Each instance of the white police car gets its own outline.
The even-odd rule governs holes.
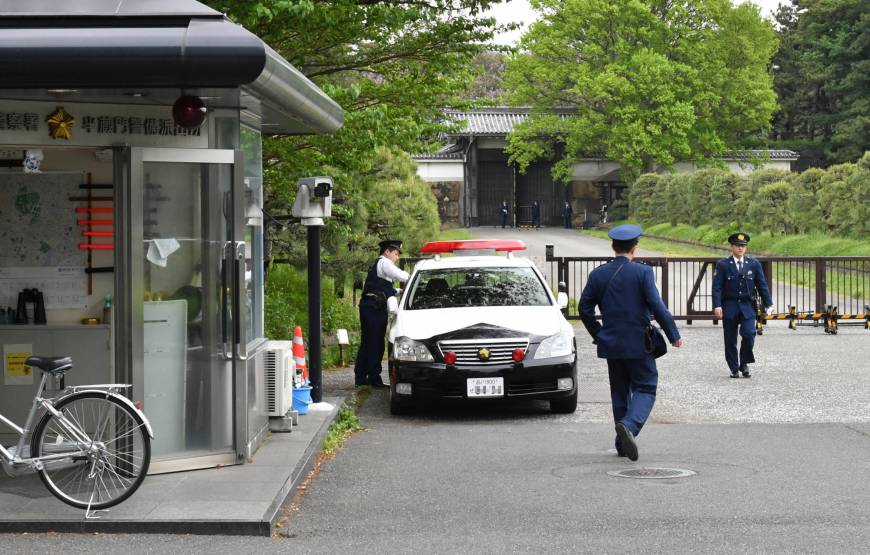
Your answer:
[[[529,259],[512,257],[511,252],[526,249],[522,241],[491,240],[433,242],[425,245],[420,252],[436,255],[416,264],[400,299],[391,298],[388,305],[392,318],[389,334],[390,407],[393,414],[407,413],[419,401],[429,398],[478,399],[509,398],[531,398],[548,400],[553,413],[573,413],[577,408],[576,344],[574,331],[561,312],[568,302],[565,292],[554,296],[540,272]],[[456,256],[440,257],[450,251]]]

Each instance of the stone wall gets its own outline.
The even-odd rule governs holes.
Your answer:
[[[460,198],[462,187],[462,182],[458,181],[440,181],[429,183],[438,203],[438,209],[442,227],[462,227],[460,204]]]

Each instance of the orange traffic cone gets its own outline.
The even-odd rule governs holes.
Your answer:
[[[305,358],[305,351],[301,326],[296,325],[294,332],[292,351],[294,360],[297,370],[302,370],[303,379],[308,381],[308,370]]]

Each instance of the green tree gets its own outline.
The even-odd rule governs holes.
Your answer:
[[[797,233],[806,233],[823,230],[822,221],[822,216],[817,197],[817,193],[821,186],[822,179],[825,174],[824,170],[817,168],[811,168],[790,178],[791,187],[786,205],[789,231]]]
[[[748,213],[749,221],[758,227],[776,234],[784,233],[789,231],[789,221],[787,213],[787,203],[791,187],[787,181],[774,181],[761,186],[756,193]]]
[[[781,47],[774,59],[776,89],[782,100],[782,109],[776,119],[774,136],[787,146],[815,148],[822,153],[826,164],[853,161],[870,147],[870,15],[866,0],[793,0],[794,7],[781,7],[776,16]]]
[[[517,127],[510,137],[509,152],[522,171],[538,157],[558,157],[553,176],[567,183],[573,163],[581,157],[600,157],[620,161],[630,175],[672,165],[679,160],[711,161],[728,149],[738,148],[767,134],[776,102],[768,66],[777,43],[771,24],[760,17],[757,7],[749,2],[733,8],[728,0],[688,0],[680,3],[652,0],[532,0],[542,19],[532,24],[520,42],[518,53],[509,61],[505,80],[507,95],[512,103],[532,105],[530,120]]]
[[[336,181],[334,212],[324,231],[324,262],[329,273],[351,271],[362,256],[346,256],[369,243],[373,231],[366,227],[365,207],[366,173],[372,171],[380,147],[387,146],[409,152],[422,152],[434,146],[433,138],[444,128],[443,107],[467,108],[466,92],[473,80],[472,61],[500,27],[482,11],[499,2],[492,0],[413,0],[399,1],[335,0],[205,0],[212,7],[223,12],[259,36],[345,109],[345,123],[338,132],[323,136],[271,137],[264,141],[266,209],[269,214],[288,213],[295,195],[295,182],[300,176],[332,174]],[[304,231],[298,226],[274,226],[270,234],[274,249],[299,262],[304,261]],[[402,235],[402,230],[384,228],[378,232]]]
[[[746,178],[728,171],[721,171],[713,177],[712,183],[710,184],[708,217],[711,224],[718,227],[725,227],[739,220],[735,206],[740,191],[746,188]]]
[[[653,221],[654,215],[652,202],[657,188],[661,180],[659,175],[654,173],[649,173],[639,176],[629,187],[629,204],[631,217],[643,221]]]

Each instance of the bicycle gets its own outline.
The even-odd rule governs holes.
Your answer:
[[[0,413],[0,420],[19,434],[17,446],[6,448],[0,444],[0,461],[8,474],[14,477],[36,470],[46,488],[63,503],[86,510],[85,518],[94,518],[96,514],[122,502],[132,495],[142,483],[149,468],[153,431],[146,417],[131,401],[118,392],[132,386],[123,384],[104,384],[75,386],[64,389],[58,397],[43,398],[49,377],[60,378],[73,367],[71,357],[46,357],[30,356],[24,364],[42,370],[41,381],[24,427],[19,426]],[[45,411],[32,432],[30,444],[26,445],[26,438],[40,409]]]

